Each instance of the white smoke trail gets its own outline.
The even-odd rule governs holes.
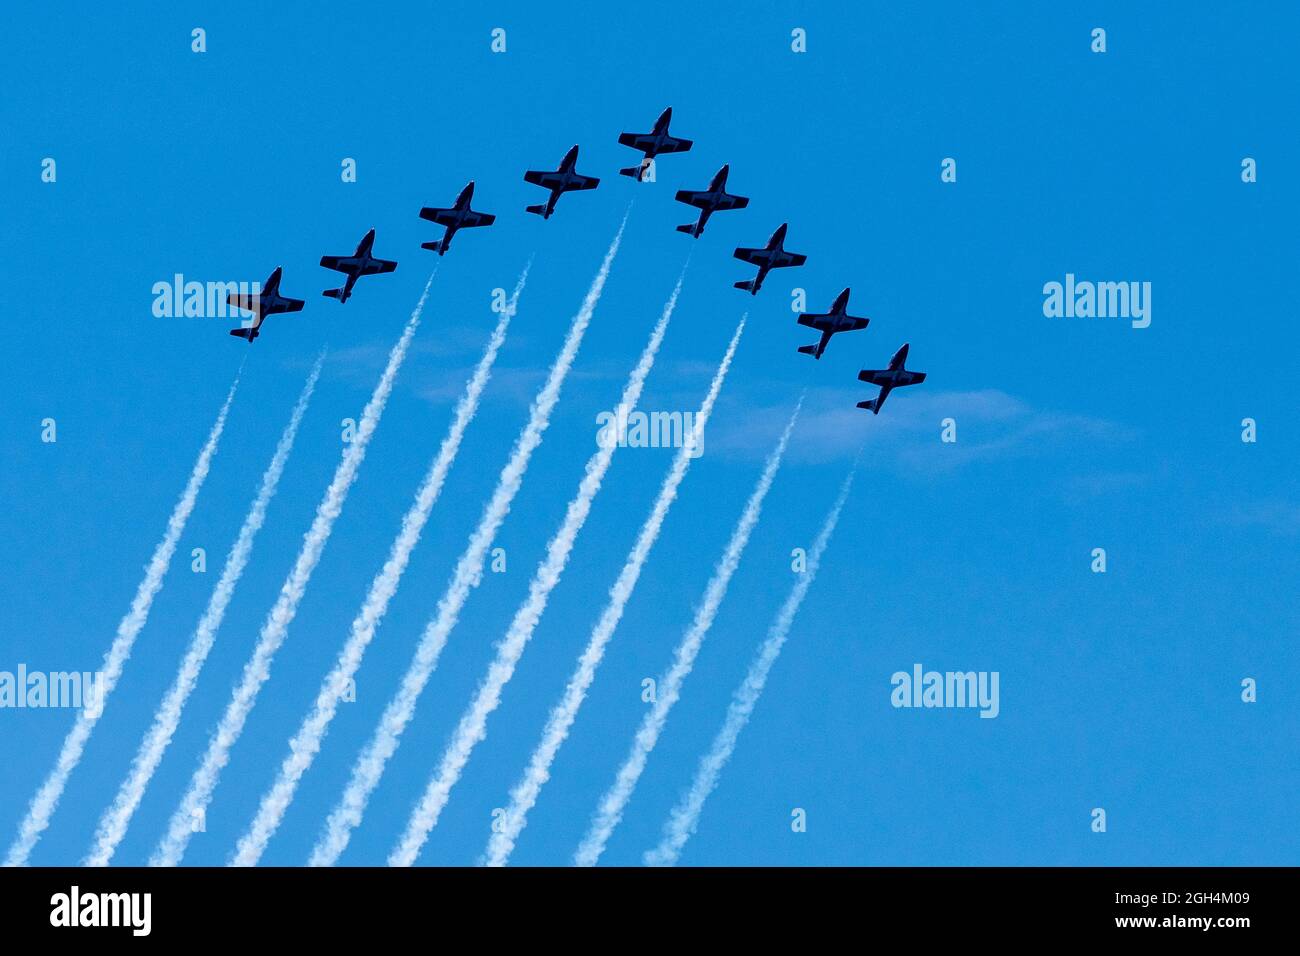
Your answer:
[[[332,866],[347,846],[353,829],[360,823],[368,800],[396,748],[470,592],[481,573],[484,558],[519,489],[533,451],[538,446],[598,302],[622,238],[627,219],[626,214],[573,322],[547,379],[531,407],[529,421],[516,441],[491,498],[454,569],[450,582],[424,632],[398,690],[386,708],[373,735],[355,763],[343,796],[331,813],[309,859],[309,866]]]
[[[454,461],[464,435],[477,410],[529,274],[526,265],[477,365],[454,411],[452,424],[427,472],[391,546],[387,560],[373,581],[333,670],[326,676],[312,709],[292,739],[277,778],[262,799],[255,818],[237,846],[230,865],[251,866],[257,863],[295,796],[298,783],[311,766],[332,721],[389,606]]]
[[[635,587],[642,569],[691,462],[692,447],[698,447],[708,418],[719,393],[744,329],[747,318],[742,317],[696,417],[690,442],[679,449],[650,512],[618,577],[609,592],[609,598],[559,702],[551,711],[539,742],[520,781],[512,791],[510,808],[504,816],[509,838],[498,844],[497,854],[506,853],[526,824],[526,817],[550,775],[550,767],[574,722],[606,649]]]
[[[546,556],[535,572],[526,598],[513,619],[481,686],[461,719],[438,768],[411,817],[395,851],[389,857],[390,866],[412,866],[471,755],[475,745],[486,736],[486,720],[499,704],[502,691],[509,680],[548,603],[549,595],[559,581],[619,443],[618,436],[607,434],[607,438],[590,458],[576,494],[568,505],[563,523],[548,545]],[[624,388],[618,408],[620,413],[635,409],[665,333],[681,288],[684,271],[676,284],[643,351]]]
[[[754,488],[710,581],[693,621],[676,650],[672,666],[657,684],[656,700],[643,719],[630,750],[613,783],[599,803],[591,825],[575,855],[575,865],[594,866],[622,817],[651,753],[663,731],[672,708],[679,698],[684,682],[691,672],[699,652],[718,612],[751,534],[759,519],[764,499],[772,484],[799,414],[801,399],[767,462],[759,480]],[[503,839],[500,847],[489,847],[497,853],[488,863],[504,864],[508,846]]]
[[[852,484],[853,472],[843,482],[839,495],[827,516],[809,555],[808,563],[777,615],[744,680],[733,696],[723,725],[708,751],[701,760],[691,787],[671,812],[658,847],[644,853],[643,861],[646,865],[670,866],[675,864],[685,843],[695,831],[705,802],[717,784],[720,774],[734,751],[739,735],[747,723],[763,690],[770,671],[781,651],[800,606],[817,573],[820,561],[836,525]]]
[[[229,552],[219,580],[201,617],[174,681],[156,713],[153,724],[142,741],[126,778],[123,782],[114,801],[101,818],[92,847],[84,862],[85,866],[107,866],[121,841],[140,802],[176,731],[185,705],[196,684],[239,580],[249,560],[253,546],[292,450],[296,435],[317,383],[323,362],[323,355],[316,360],[262,478],[258,493]]]
[[[152,866],[176,866],[181,860],[195,827],[209,803],[231,752],[262,687],[269,678],[273,657],[286,638],[288,630],[361,465],[370,440],[377,427],[401,365],[419,323],[433,280],[432,273],[398,341],[392,348],[385,369],[361,415],[354,438],[346,448],[304,539],[295,563],[261,629],[256,646],[187,791],[173,815],[164,836],[148,863]]]
[[[130,656],[135,641],[146,622],[154,599],[161,588],[166,571],[211,465],[239,382],[237,375],[194,466],[188,481],[171,515],[163,538],[156,547],[128,612],[120,622],[114,639],[101,664],[96,706],[79,709],[73,728],[65,739],[56,764],[34,797],[5,858],[5,866],[25,866],[32,850],[46,828],[72,772],[80,761],[91,733]]]

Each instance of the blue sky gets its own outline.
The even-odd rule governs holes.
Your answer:
[[[683,864],[1296,864],[1296,552],[1300,531],[1293,387],[1296,163],[1294,19],[1266,6],[1129,11],[1123,4],[894,7],[885,4],[699,5],[667,2],[646,10],[581,5],[557,21],[544,7],[397,4],[375,12],[245,4],[13,10],[0,42],[10,81],[1,105],[5,276],[0,540],[0,670],[95,670],[240,362],[248,358],[226,435],[147,626],[33,863],[78,862],[171,678],[314,356],[328,347],[326,369],[270,514],[183,723],[115,861],[144,863],[191,775],[340,456],[340,420],[358,416],[436,258],[418,247],[441,232],[415,215],[476,179],[475,208],[498,214],[494,228],[458,234],[355,487],[186,863],[221,864],[244,829],[344,637],[495,321],[490,302],[535,253],[532,275],[482,407],[347,704],[262,862],[301,864],[403,670],[618,223],[634,196],[623,247],[548,433],[498,538],[509,567],[476,590],[343,863],[382,863],[492,655],[594,447],[597,413],[612,406],[693,243],[671,227],[692,217],[671,191],[701,188],[724,161],[749,209],[717,215],[695,247],[679,307],[642,401],[644,409],[694,410],[743,310],[751,318],[708,433],[513,863],[567,863],[642,718],[641,679],[662,672],[789,410],[807,388],[806,411],[717,623],[603,862],[637,864],[692,774],[790,581],[790,549],[808,546],[857,450],[865,448],[852,498],[766,692],[682,859]],[[472,864],[534,745],[669,464],[670,450],[621,449],[551,604],[420,861]],[[260,281],[278,264],[304,312],[270,319],[254,347],[226,335],[227,319],[154,317],[155,281]],[[73,720],[69,710],[0,710],[0,830],[11,835]],[[891,673],[925,667],[1000,672],[1001,714],[891,708]],[[1152,323],[1043,317],[1042,285],[1066,276],[1152,283]],[[870,329],[836,338],[820,363],[796,354],[814,334],[794,324],[792,288],[820,312],[846,284]],[[644,186],[616,174],[636,156],[615,142],[620,130],[643,131],[671,103],[674,133],[696,141]],[[317,259],[348,252],[371,225],[395,275],[362,280],[345,307],[319,295],[336,281]],[[754,300],[730,287],[753,271],[729,256],[734,245],[760,245],[781,221],[807,266],[772,275]],[[599,190],[564,197],[547,223],[522,211],[543,196],[521,173],[554,166],[573,142]],[[852,407],[875,391],[854,379],[906,342],[926,384],[894,393],[879,418]],[[208,573],[190,573],[190,548],[208,549]],[[1089,52],[1092,28],[1107,29],[1107,53]],[[1090,832],[1091,808],[1107,809],[1107,833]],[[1241,182],[1242,158],[1258,160],[1258,183]],[[207,30],[207,53],[191,53],[191,28]],[[1241,442],[1242,418],[1258,420],[1258,442]],[[957,159],[957,183],[939,181],[944,157]],[[1258,703],[1240,701],[1244,677],[1258,681]],[[1089,571],[1095,547],[1107,549],[1107,573]],[[790,51],[793,28],[807,30],[807,53]],[[490,52],[494,27],[506,29],[507,53]],[[57,160],[57,182],[41,182],[42,158]],[[45,417],[57,420],[58,442],[40,442]],[[357,160],[357,183],[340,182],[345,157]],[[791,809],[807,811],[807,832],[791,832]],[[939,441],[946,417],[957,420],[957,443]]]

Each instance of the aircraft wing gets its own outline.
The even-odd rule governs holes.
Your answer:
[[[550,189],[556,185],[559,179],[559,174],[555,171],[548,171],[530,170],[526,172],[524,177],[527,182]]]
[[[662,145],[657,151],[662,154],[688,151],[693,146],[693,141],[688,139],[681,138],[667,137]]]
[[[281,298],[277,312],[295,312],[300,311],[304,308],[305,301],[300,299],[286,298]]]
[[[760,266],[766,264],[771,257],[767,249],[763,248],[750,248],[740,247],[734,250],[733,256],[738,259],[754,265]]]
[[[835,327],[832,318],[829,314],[810,314],[806,313],[800,315],[797,319],[798,324],[815,329],[819,331],[830,331]]]
[[[367,270],[368,274],[378,274],[391,273],[397,268],[397,261],[377,259],[372,260],[370,268]]]
[[[699,208],[706,208],[709,204],[709,193],[704,191],[695,191],[679,190],[675,195],[675,200]]]
[[[599,178],[595,177],[578,175],[569,189],[574,190],[584,190],[593,189],[597,187],[599,183]]]
[[[622,145],[627,146],[645,152],[650,151],[654,146],[654,138],[652,134],[637,134],[624,132],[620,134],[617,141]]]
[[[869,323],[869,319],[865,318],[846,316],[844,320],[846,324],[842,324],[839,328],[839,331],[855,331],[865,329]]]
[[[323,256],[320,261],[320,266],[333,270],[349,274],[351,274],[357,271],[357,265],[355,257]]]
[[[475,212],[471,210],[465,214],[464,219],[461,224],[462,227],[469,227],[490,226],[495,220],[495,215]]]
[[[230,305],[241,310],[256,313],[259,311],[259,296],[244,294],[228,293],[227,302]]]
[[[713,207],[716,211],[720,211],[736,209],[742,209],[747,207],[749,200],[747,197],[737,196],[723,193],[716,203]]]
[[[436,224],[446,226],[451,224],[455,219],[455,211],[451,209],[431,207],[425,207],[421,209],[419,214],[420,218],[430,221]]]
[[[884,386],[887,381],[888,370],[861,370],[858,376],[859,380],[870,384]]]
[[[784,252],[778,258],[778,262],[773,264],[778,267],[795,267],[803,265],[806,261],[807,256],[803,254]]]

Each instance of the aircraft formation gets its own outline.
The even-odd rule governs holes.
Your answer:
[[[571,146],[556,170],[527,170],[524,180],[550,192],[546,202],[527,206],[525,210],[549,220],[564,193],[596,189],[601,179],[577,172],[579,145]],[[698,240],[713,213],[747,208],[750,198],[726,192],[729,165],[722,165],[703,191],[677,190],[675,200],[699,210],[697,221],[677,226],[676,230]],[[660,115],[649,133],[620,133],[617,142],[644,154],[640,164],[618,170],[620,174],[643,182],[657,156],[691,150],[694,141],[672,136],[668,128],[673,113],[670,106]],[[372,256],[375,234],[373,227],[366,233],[351,256],[322,256],[319,265],[346,275],[343,287],[324,290],[322,294],[346,304],[359,277],[394,272],[398,262]],[[232,329],[230,333],[251,343],[258,337],[265,318],[276,313],[300,311],[306,302],[279,294],[282,270],[277,266],[257,295],[229,294],[229,304],[254,314],[251,326]],[[471,209],[474,181],[464,187],[450,208],[423,207],[419,217],[445,228],[442,239],[420,244],[422,248],[445,256],[458,229],[492,226],[496,216]],[[756,296],[771,269],[797,267],[806,263],[807,255],[787,251],[784,246],[788,223],[782,223],[761,248],[737,247],[732,256],[759,268],[755,278],[734,282],[734,287]],[[849,287],[836,297],[828,313],[803,313],[797,323],[820,332],[820,340],[796,350],[819,361],[834,334],[866,329],[871,319],[848,314]],[[877,414],[893,388],[921,384],[927,375],[905,368],[909,344],[900,346],[885,369],[863,369],[857,379],[880,387],[876,398],[856,404]]]

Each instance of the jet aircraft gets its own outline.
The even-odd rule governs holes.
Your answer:
[[[738,247],[733,253],[734,257],[760,267],[755,279],[739,281],[733,284],[735,288],[746,290],[755,296],[770,269],[801,266],[806,262],[806,255],[785,251],[782,246],[788,226],[783,223],[771,236],[765,247],[759,248]]]
[[[859,380],[880,386],[880,391],[876,398],[858,403],[856,407],[868,409],[877,415],[891,390],[897,387],[903,387],[922,383],[926,377],[926,373],[908,370],[904,367],[910,345],[905,343],[890,360],[888,368],[884,370],[861,370],[858,376]]]
[[[531,205],[526,207],[527,211],[540,215],[545,219],[549,218],[560,195],[569,191],[595,189],[599,183],[599,178],[587,176],[577,173],[575,167],[579,147],[575,144],[566,154],[557,170],[553,171],[528,170],[523,178],[528,182],[550,190],[550,196],[545,204]]]
[[[712,212],[746,208],[749,198],[730,194],[725,191],[726,182],[729,171],[729,165],[724,165],[715,175],[706,190],[696,191],[679,190],[675,197],[677,201],[699,208],[701,212],[697,223],[676,226],[677,231],[686,233],[696,238],[701,235]]]
[[[798,324],[821,331],[821,339],[816,343],[799,347],[798,352],[811,355],[816,359],[820,359],[832,336],[841,332],[861,330],[866,328],[870,320],[864,317],[855,317],[847,314],[847,305],[851,289],[846,288],[835,298],[829,313],[821,314],[804,313],[798,317]]]
[[[227,303],[239,309],[252,312],[254,317],[252,325],[231,329],[229,334],[246,339],[251,344],[260,334],[260,327],[267,316],[280,313],[301,311],[304,305],[304,300],[290,298],[280,295],[279,288],[283,268],[277,267],[262,286],[259,294],[251,295],[228,293]]]
[[[420,247],[436,252],[441,256],[448,250],[457,229],[489,226],[496,220],[494,215],[474,211],[470,207],[475,183],[471,180],[459,194],[452,208],[423,207],[419,214],[421,218],[446,227],[445,235],[441,240],[423,243]]]
[[[651,132],[646,134],[621,133],[618,138],[619,144],[644,152],[644,159],[639,165],[621,169],[619,174],[643,181],[646,173],[655,157],[661,154],[688,151],[693,144],[692,140],[674,137],[669,134],[669,125],[673,109],[669,106],[657,119]]]
[[[372,228],[362,239],[353,255],[347,257],[323,256],[319,262],[322,267],[341,272],[348,276],[341,288],[324,290],[324,296],[338,299],[341,304],[346,302],[352,293],[353,287],[358,278],[363,276],[393,272],[397,266],[397,262],[373,257],[371,253],[375,237],[375,229]]]

